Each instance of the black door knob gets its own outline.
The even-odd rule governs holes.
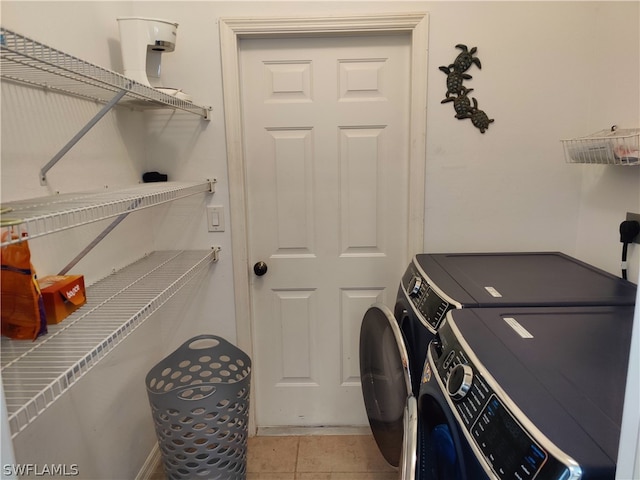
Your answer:
[[[255,263],[254,268],[253,266],[254,273],[258,276],[262,276],[267,273],[268,268],[266,263],[262,261],[258,261],[260,262]]]

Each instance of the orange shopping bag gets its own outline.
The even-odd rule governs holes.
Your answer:
[[[14,339],[29,339],[33,340],[42,334],[47,333],[47,327],[43,301],[36,279],[36,274],[30,259],[30,250],[27,240],[1,247],[1,276],[0,280],[1,298],[1,334]],[[15,239],[19,236],[12,232],[7,231],[2,234],[2,242],[6,241],[10,235]]]

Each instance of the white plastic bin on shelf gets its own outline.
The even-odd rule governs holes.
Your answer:
[[[601,164],[620,165],[638,165],[640,153],[640,129],[611,129],[597,132],[588,136],[562,140],[566,162],[571,163]]]
[[[205,478],[209,480],[238,480],[246,478],[246,466],[251,360],[244,352],[220,337],[209,335],[200,335],[189,340],[150,370],[146,378],[147,391],[166,475],[171,479]]]

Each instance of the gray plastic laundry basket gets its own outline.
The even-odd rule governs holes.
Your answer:
[[[246,476],[246,461],[251,361],[245,353],[222,338],[211,335],[200,335],[189,340],[150,370],[146,378],[147,391],[164,466],[168,478],[173,479],[203,478],[209,480],[243,480]]]

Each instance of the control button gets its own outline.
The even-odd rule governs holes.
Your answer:
[[[450,396],[455,400],[459,400],[465,397],[471,387],[473,380],[473,370],[469,365],[463,364],[459,364],[454,367],[451,372],[447,381],[447,390]]]
[[[445,359],[443,363],[443,368],[446,370],[448,370],[449,366],[450,366],[452,361],[455,354],[455,351],[451,350]]]
[[[486,394],[489,394],[490,392],[489,388],[487,386],[484,382],[481,377],[478,377],[478,381],[479,385]]]
[[[411,280],[408,285],[408,293],[410,297],[417,297],[420,292],[420,291],[422,284],[422,278],[418,276],[414,276]]]
[[[477,390],[477,388],[472,390],[472,397],[475,403],[478,407],[482,406],[482,403],[477,394],[475,390]],[[475,404],[474,407],[475,409]]]
[[[485,393],[482,391],[480,386],[478,385],[479,381],[479,377],[476,377],[476,381],[474,383],[474,399],[477,400],[479,405],[483,404],[486,397]]]

